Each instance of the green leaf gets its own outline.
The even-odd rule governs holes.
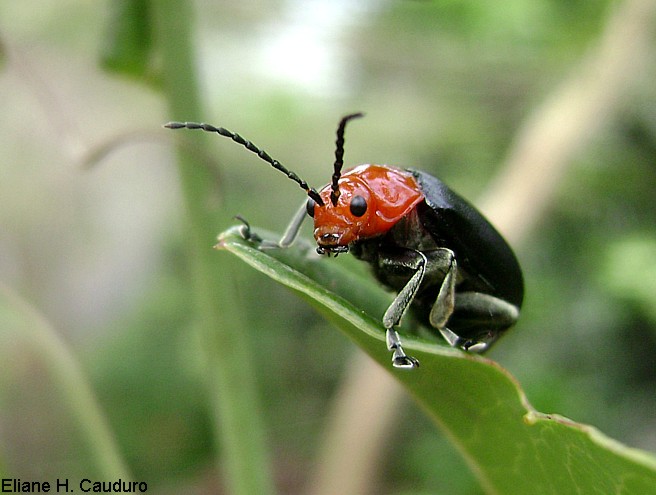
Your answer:
[[[406,351],[420,360],[421,366],[414,370],[397,370],[392,368],[380,319],[391,297],[375,284],[360,278],[331,261],[312,254],[313,247],[303,243],[292,248],[261,250],[254,244],[241,238],[239,227],[233,227],[219,236],[218,249],[225,249],[268,276],[290,288],[307,300],[401,382],[459,449],[487,493],[502,494],[563,494],[567,493],[656,495],[656,459],[648,453],[626,447],[607,437],[593,427],[577,423],[557,415],[539,413],[531,406],[516,380],[495,361],[411,337],[400,330]]]

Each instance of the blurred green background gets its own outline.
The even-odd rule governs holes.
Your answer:
[[[117,4],[109,2],[44,1],[0,3],[0,109],[0,283],[29,302],[53,326],[80,361],[135,479],[146,480],[152,493],[225,493],[205,387],[201,340],[195,324],[184,211],[171,144],[173,136],[160,125],[169,120],[206,121],[242,133],[316,187],[330,180],[336,121],[350,111],[365,111],[366,119],[353,124],[347,134],[345,163],[384,163],[425,169],[476,203],[498,172],[522,125],[599,40],[618,2],[594,0],[514,0],[509,2],[390,0],[195,1],[193,34],[203,110],[200,115],[169,115],[155,76],[149,83],[105,70],[119,26],[115,21]],[[489,355],[514,373],[537,410],[558,413],[593,426],[630,445],[656,452],[656,96],[656,62],[647,58],[614,112],[570,162],[546,210],[516,250],[525,272],[527,294],[521,321]],[[250,343],[275,475],[281,493],[301,493],[317,458],[334,397],[357,350],[303,302],[234,259],[234,271],[222,282],[237,294]],[[31,480],[91,476],[95,468],[85,453],[78,429],[39,355],[21,336],[0,330],[0,475]],[[471,473],[442,435],[408,399],[398,411],[372,493],[481,493]],[[220,210],[248,218],[254,225],[281,232],[304,196],[297,186],[236,145],[216,137],[207,165],[220,162],[215,199]],[[199,135],[189,132],[184,141],[192,146]],[[216,222],[216,234],[230,225]],[[157,56],[150,67],[157,74]]]

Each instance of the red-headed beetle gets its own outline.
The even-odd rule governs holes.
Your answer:
[[[387,346],[393,354],[392,363],[397,368],[413,368],[419,365],[416,359],[405,354],[396,328],[407,309],[411,308],[420,321],[437,330],[451,346],[478,353],[485,351],[509,328],[517,321],[523,298],[523,278],[517,259],[508,244],[489,222],[469,203],[436,178],[422,171],[370,164],[357,166],[342,174],[345,127],[348,121],[363,116],[357,112],[342,118],[338,125],[334,169],[331,183],[318,191],[251,142],[226,129],[205,124],[172,122],[164,126],[173,129],[199,129],[231,138],[299,184],[309,197],[292,220],[279,242],[263,241],[245,224],[242,232],[245,237],[258,241],[265,247],[288,247],[293,243],[306,216],[313,217],[317,253],[330,255],[348,252],[371,265],[375,277],[386,286],[398,292],[383,316]]]

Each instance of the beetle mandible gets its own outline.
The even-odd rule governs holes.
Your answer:
[[[297,183],[310,196],[294,216],[279,242],[263,241],[245,225],[241,232],[245,237],[260,241],[262,246],[285,248],[293,243],[304,220],[308,215],[314,219],[314,236],[319,254],[326,255],[350,252],[357,258],[370,264],[374,275],[381,283],[398,293],[383,315],[387,347],[392,353],[392,365],[398,368],[416,368],[420,362],[404,352],[396,327],[410,308],[422,322],[438,331],[451,346],[478,353],[485,351],[508,329],[516,323],[523,300],[523,278],[518,261],[506,241],[475,207],[430,174],[417,170],[370,164],[357,166],[342,174],[345,126],[350,120],[364,116],[361,112],[342,117],[337,130],[335,158],[331,183],[318,191],[251,142],[225,128],[190,122],[171,122],[164,126],[173,129],[199,129],[228,137],[252,152]]]

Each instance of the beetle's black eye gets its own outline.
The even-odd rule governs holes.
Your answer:
[[[350,206],[350,212],[356,217],[360,217],[364,215],[367,209],[367,204],[365,198],[361,196],[357,195],[351,199]]]
[[[310,217],[314,217],[314,211],[316,204],[316,203],[312,198],[308,198],[308,200],[306,204],[306,209],[307,213]]]

